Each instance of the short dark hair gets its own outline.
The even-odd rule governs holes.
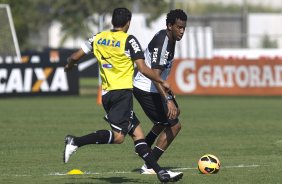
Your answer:
[[[125,26],[127,22],[131,20],[132,14],[127,8],[117,8],[115,9],[114,10],[112,16],[112,23],[114,27],[123,27]]]
[[[185,12],[183,10],[179,9],[174,9],[176,10],[172,10],[167,14],[166,21],[166,22],[167,27],[169,23],[173,25],[174,25],[177,19],[179,19],[183,21],[187,21],[187,16]]]

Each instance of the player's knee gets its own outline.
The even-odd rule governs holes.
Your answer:
[[[178,133],[182,128],[182,127],[180,123],[179,122],[179,126],[178,130],[179,128]]]
[[[115,134],[114,141],[115,144],[120,144],[124,142],[124,140],[125,136],[123,134],[119,133],[120,134]]]
[[[173,128],[175,132],[179,132],[180,131],[182,127],[180,122],[179,122],[173,126]]]

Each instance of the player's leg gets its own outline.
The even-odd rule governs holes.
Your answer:
[[[160,133],[158,136],[157,142],[155,147],[152,150],[152,152],[155,158],[158,160],[161,156],[167,149],[169,146],[173,141],[180,131],[181,129],[181,125],[178,118],[180,111],[178,107],[178,105],[175,99],[174,98],[172,99],[178,110],[177,118],[175,119],[168,119],[166,115],[168,111],[167,108],[166,104],[160,99],[162,101],[164,109],[165,114],[159,114],[158,121],[159,119],[159,124],[163,125],[165,126],[164,131],[160,132]]]
[[[166,127],[163,132],[161,132],[158,138],[156,145],[157,146],[165,150],[166,150],[175,138],[180,131],[181,129],[181,125],[179,121],[178,123],[170,127]]]
[[[150,131],[148,133],[145,138],[145,140],[149,147],[151,147],[157,138],[160,134],[165,128],[165,127],[159,124],[154,124]]]
[[[156,93],[152,93],[144,91],[135,87],[134,86],[133,93],[134,95],[137,100],[141,106],[143,110],[149,119],[155,124],[146,136],[145,140],[149,147],[151,147],[160,133],[164,130],[165,127],[158,123],[159,118],[160,120],[159,116],[165,116],[164,119],[167,119],[165,115],[165,110],[162,103],[160,95]]]
[[[152,152],[157,161],[159,159],[173,141],[177,135],[180,131],[181,130],[181,126],[180,122],[179,122],[174,125],[170,127],[166,127],[160,134],[157,140],[156,145],[152,150]]]
[[[179,122],[178,118],[171,120],[167,119],[167,105],[163,101],[160,95],[155,93],[151,93],[143,91],[137,88],[134,88],[134,95],[140,104],[143,110],[147,116],[151,119],[154,124],[150,132],[146,136],[145,140],[149,147],[155,142],[156,138],[160,135],[157,142],[156,146],[153,148],[152,153],[157,160],[158,160],[174,139],[177,135],[181,128],[181,124]],[[150,166],[147,162],[146,164],[142,166],[141,171],[142,174],[152,174]],[[174,103],[178,106],[175,100],[174,99]]]
[[[147,145],[144,139],[144,134],[139,122],[139,121],[134,114],[133,126],[131,127],[133,127],[129,133],[129,134],[132,138],[134,142],[135,147],[135,151],[152,169],[155,175],[156,172],[160,181],[164,182],[173,181],[177,181],[181,179],[183,175],[183,173],[179,173],[163,170],[158,164],[156,160],[153,156],[151,152],[151,150]]]
[[[111,129],[113,130],[98,130],[95,132],[79,137],[78,137],[71,135],[67,135],[65,138],[65,147],[63,160],[65,164],[66,163],[68,162],[70,157],[73,153],[77,151],[78,148],[86,145],[95,144],[120,144],[124,141],[125,135],[122,131],[118,131],[115,129]]]
[[[163,131],[162,130],[158,136],[158,138],[156,144],[152,149],[152,153],[155,159],[158,161],[159,159],[167,149],[169,146],[173,141],[181,129],[181,125],[180,122],[177,122],[177,123],[170,126],[165,127]],[[153,174],[150,166],[147,163],[142,166],[141,171],[142,174]],[[160,126],[161,125],[154,125],[152,129],[153,129]],[[148,138],[148,135],[150,134],[147,134],[146,138]]]
[[[68,162],[71,155],[80,147],[91,144],[115,144],[114,139],[115,141],[115,137],[116,137],[121,140],[125,136],[120,133],[121,132],[117,132],[110,130],[98,130],[98,131],[79,137],[78,137],[71,135],[67,135],[65,138],[65,143],[64,158],[63,156],[64,163],[67,163]]]
[[[163,131],[166,128],[173,129],[171,130],[173,134],[174,135],[176,135],[172,138],[169,138],[168,143],[169,141],[168,147],[173,140],[181,129],[181,124],[179,123],[178,125],[178,122],[176,126],[172,125],[171,127],[164,126],[161,124],[154,124],[150,131],[148,133],[145,138],[145,140],[147,143],[149,147],[151,147],[155,141]],[[178,113],[177,117],[180,114],[180,110],[178,108]],[[163,138],[161,138],[160,141],[165,139]],[[175,122],[171,122],[174,124],[175,124]],[[163,143],[159,143],[159,145],[161,144]],[[164,146],[165,148],[165,145]]]
[[[91,144],[119,144],[123,142],[125,136],[128,132],[129,125],[131,124],[132,118],[132,108],[133,104],[132,93],[130,90],[117,90],[115,91],[111,91],[102,97],[103,105],[104,108],[107,113],[106,119],[111,126],[112,130],[99,130],[95,132],[79,137],[72,136],[70,135],[66,136],[65,141],[64,162],[67,163],[71,155],[80,147]]]

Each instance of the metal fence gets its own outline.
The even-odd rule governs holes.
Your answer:
[[[245,17],[239,14],[232,15],[224,14],[212,14],[214,15],[204,16],[193,16],[189,17],[189,26],[202,27],[211,27],[213,34],[213,48],[243,48],[247,47],[247,43],[246,34],[247,30],[246,21]]]

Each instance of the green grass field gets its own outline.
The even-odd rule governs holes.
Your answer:
[[[101,106],[96,105],[96,95],[90,95],[88,88],[87,95],[62,97],[40,97],[0,99],[0,183],[27,183],[98,184],[108,183],[143,184],[159,183],[155,175],[140,175],[138,171],[143,162],[134,152],[133,144],[129,136],[123,145],[93,145],[80,148],[71,158],[69,163],[63,165],[62,158],[64,146],[64,138],[66,134],[83,135],[95,130],[110,128],[103,120],[104,111]],[[183,179],[177,183],[202,184],[206,183],[227,184],[277,184],[282,182],[281,172],[282,152],[282,97],[198,97],[178,96],[177,98],[182,111],[180,119],[182,123],[182,130],[175,141],[163,156],[159,163],[164,167],[184,172]],[[200,157],[208,152],[219,157],[222,167],[218,174],[212,175],[199,174],[197,167],[197,162]],[[135,103],[135,110],[142,123],[143,128],[147,132],[151,124],[145,116],[137,103]],[[71,169],[79,169],[88,174],[80,175],[65,175]],[[92,80],[81,83],[90,86]]]

